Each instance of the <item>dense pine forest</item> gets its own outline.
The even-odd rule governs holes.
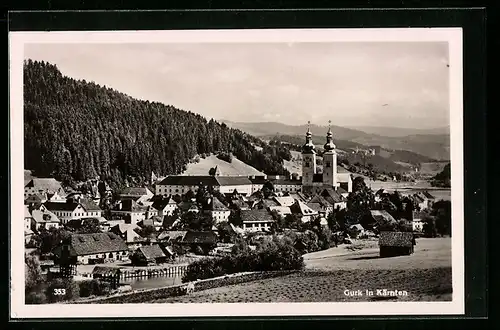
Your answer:
[[[266,145],[259,139],[215,121],[206,119],[200,115],[156,102],[141,101],[104,86],[63,76],[56,66],[45,62],[27,60],[24,64],[24,138],[25,168],[33,171],[35,176],[52,176],[71,186],[74,182],[103,176],[113,187],[120,187],[132,180],[137,182],[148,181],[152,171],[159,175],[179,174],[184,171],[189,161],[198,154],[229,152],[242,161],[268,174],[289,174],[283,167],[283,151],[273,146]],[[254,146],[264,147],[260,152]]]

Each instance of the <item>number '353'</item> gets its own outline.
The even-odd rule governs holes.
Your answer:
[[[66,290],[64,288],[62,289],[54,289],[54,295],[64,295],[66,294]]]

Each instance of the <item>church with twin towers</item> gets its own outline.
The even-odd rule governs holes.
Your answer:
[[[352,191],[352,182],[351,173],[337,164],[337,152],[336,147],[333,141],[333,135],[330,124],[326,136],[326,142],[323,147],[324,151],[322,156],[323,160],[322,171],[320,171],[317,162],[317,153],[315,145],[312,140],[312,133],[310,129],[310,122],[308,122],[308,128],[306,134],[306,141],[302,148],[302,192],[310,194],[314,194],[327,189],[332,189],[341,193]]]

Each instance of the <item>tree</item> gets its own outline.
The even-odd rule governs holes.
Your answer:
[[[137,234],[142,237],[145,238],[151,238],[155,236],[156,230],[154,226],[152,225],[147,225],[140,228],[136,229]]]
[[[346,223],[350,225],[359,223],[369,212],[374,206],[374,195],[370,188],[365,184],[363,177],[357,176],[353,181],[353,189],[351,193],[349,193],[347,200],[347,206],[348,210],[346,214]]]
[[[100,233],[102,232],[99,221],[98,219],[88,219],[84,220],[81,227],[77,229],[76,230],[75,232],[79,234],[85,234]]]
[[[196,231],[211,231],[214,224],[213,218],[209,215],[207,215],[195,212],[187,212],[182,214],[180,218],[179,225],[180,229]]]
[[[437,237],[436,221],[434,217],[432,216],[427,216],[422,219],[423,223],[423,232],[426,237]]]
[[[36,255],[25,255],[25,279],[26,277],[25,286],[25,291],[28,293],[37,289],[45,280],[41,269],[39,260]]]
[[[63,228],[56,229],[52,227],[48,230],[42,229],[39,234],[41,241],[40,249],[40,253],[43,254],[50,253],[57,246],[63,241],[70,237],[70,233]]]
[[[222,222],[216,225],[216,226],[219,239],[222,243],[232,243],[236,238],[237,234],[231,229],[230,225],[226,222]]]
[[[437,232],[441,235],[451,235],[451,202],[449,201],[441,200],[433,204],[431,213],[435,218],[435,223]]]
[[[241,218],[241,214],[240,210],[232,210],[227,221],[237,227],[242,227],[243,223]]]
[[[274,186],[271,181],[266,181],[263,185],[262,192],[265,199],[269,198],[275,190]]]

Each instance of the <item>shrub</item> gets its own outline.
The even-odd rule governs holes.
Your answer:
[[[260,244],[256,251],[241,249],[238,254],[215,258],[205,258],[194,262],[188,265],[186,272],[182,279],[183,282],[187,282],[202,279],[211,278],[233,273],[251,271],[268,271],[291,270],[301,269],[304,265],[302,256],[300,252],[292,246],[290,241],[274,237],[272,240],[266,240]]]
[[[50,282],[46,289],[45,293],[47,298],[49,302],[57,302],[67,300],[71,300],[75,299],[79,297],[80,289],[79,285],[71,279],[56,278]]]
[[[111,291],[111,284],[105,281],[101,281],[96,279],[91,279],[93,280],[88,280],[80,282],[79,285],[79,293],[80,297],[88,297],[93,295],[98,296],[106,295],[110,293]]]
[[[26,304],[45,304],[47,301],[47,299],[46,295],[42,292],[34,292],[34,291],[26,294],[25,301]]]

